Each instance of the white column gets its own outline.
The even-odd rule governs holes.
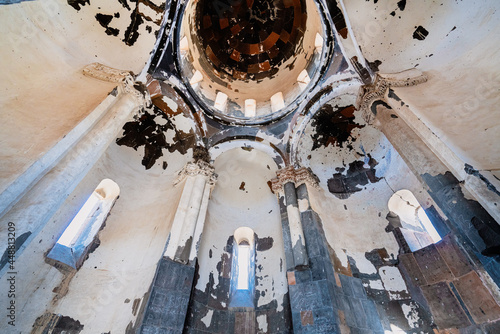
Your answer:
[[[191,247],[197,223],[205,187],[207,181],[207,177],[202,175],[197,175],[193,177],[194,179],[194,184],[191,193],[189,206],[187,210],[184,222],[181,229],[181,233],[177,245],[178,245],[174,259],[178,262],[183,262],[187,263],[189,260],[189,256],[191,251]]]
[[[202,233],[204,228],[205,220],[208,207],[209,199],[211,192],[215,184],[211,179],[205,186],[205,187],[198,217],[196,224],[196,228],[194,232],[193,240],[190,253],[189,260],[192,261],[197,257],[199,247],[199,243],[201,240]]]
[[[188,163],[180,173],[180,177],[177,183],[181,183],[183,179],[186,179],[181,199],[172,226],[169,241],[164,256],[177,262],[186,264],[195,259],[197,255],[197,247],[203,230],[208,202],[211,190],[215,182],[216,177],[211,166],[205,162],[199,161],[196,163]]]
[[[190,202],[191,194],[193,189],[194,181],[193,177],[186,177],[183,190],[171,228],[170,235],[167,248],[163,256],[174,259],[176,252],[179,239],[182,232],[182,228],[186,215]]]

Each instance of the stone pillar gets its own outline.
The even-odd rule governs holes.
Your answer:
[[[280,204],[283,208],[286,201],[286,208],[292,205],[294,211],[288,210],[282,210],[286,218],[283,225],[283,233],[285,240],[285,253],[289,252],[295,255],[296,248],[290,247],[287,251],[286,238],[291,239],[288,235],[286,227],[289,218],[286,216],[289,211],[298,216],[302,233],[301,238],[305,241],[302,253],[308,266],[290,266],[287,262],[287,270],[288,286],[294,333],[340,333],[338,322],[337,298],[335,294],[335,280],[333,266],[330,260],[327,243],[320,222],[309,203],[308,187],[317,187],[317,183],[314,177],[304,168],[296,170],[290,167],[278,174],[278,178],[273,180],[273,189],[280,199]],[[293,194],[289,196],[287,185],[293,185]],[[293,256],[294,261],[297,256]]]
[[[298,205],[297,194],[295,183],[295,169],[291,166],[277,172],[278,177],[272,181],[273,190],[280,200],[280,205],[283,214],[283,204],[286,209],[286,219],[282,219],[283,234],[285,241],[285,253],[290,253],[287,257],[287,269],[300,269],[308,266],[308,257],[306,249],[304,234],[302,226],[301,217]]]
[[[500,286],[500,263],[497,258],[500,253],[500,226],[478,201],[474,200],[470,193],[445,164],[423,140],[390,106],[381,104],[376,107],[376,116],[373,124],[382,131],[419,180],[426,186],[430,195],[449,220],[448,228],[463,241],[463,245],[473,257],[477,257],[493,280]],[[435,219],[434,215],[428,215],[440,234],[443,229]]]
[[[197,249],[192,249],[192,245],[196,246],[199,241],[204,224],[204,219],[208,204],[208,198],[215,183],[216,178],[212,168],[207,162],[199,161],[196,163],[188,163],[179,174],[176,184],[182,183],[185,180],[182,196],[172,225],[170,236],[167,248],[164,256],[178,262],[186,264],[194,260],[197,254]],[[194,241],[195,235],[198,239]],[[197,229],[198,233],[194,233]]]
[[[164,332],[182,333],[189,303],[192,286],[194,282],[195,266],[199,244],[204,226],[206,213],[210,194],[215,184],[216,178],[213,167],[200,159],[197,163],[189,163],[179,172],[179,176],[175,183],[184,185],[182,194],[172,226],[166,250],[158,265],[155,277],[152,284],[150,295],[144,314],[140,334]]]

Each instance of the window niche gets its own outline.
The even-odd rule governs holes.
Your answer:
[[[59,238],[54,246],[47,255],[48,263],[56,262],[70,267],[74,269],[80,268],[84,261],[89,250],[99,242],[97,236],[114,204],[120,193],[120,188],[115,182],[109,179],[104,179],[99,184],[67,227]]]
[[[410,251],[414,252],[425,247],[438,242],[442,239],[416,198],[410,190],[402,189],[393,194],[388,203],[388,207],[391,212],[390,215],[398,217],[401,225],[399,231],[409,247]]]
[[[232,253],[232,260],[230,298],[229,307],[235,307],[254,308],[255,276],[255,244],[254,231],[247,227],[241,227],[234,231],[234,241]]]

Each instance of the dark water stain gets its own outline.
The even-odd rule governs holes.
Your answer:
[[[485,177],[477,170],[473,168],[474,167],[466,163],[464,169],[467,174],[472,175],[478,178],[485,183],[488,189],[493,192],[497,195],[500,196],[500,191]]]
[[[259,251],[266,251],[272,248],[273,246],[274,241],[272,237],[268,237],[264,238],[257,238],[256,243],[256,250]]]
[[[75,334],[79,333],[83,330],[84,326],[79,321],[67,316],[61,316],[58,321],[57,324],[53,330],[53,333],[68,333]]]
[[[446,36],[446,37],[452,32],[456,29],[456,26],[454,26]]]
[[[100,26],[106,27],[108,26],[111,21],[112,21],[113,17],[112,15],[108,15],[99,13],[95,15],[96,20],[102,25]]]
[[[112,15],[107,15],[99,13],[95,15],[96,20],[99,22],[102,27],[106,28],[105,32],[106,32],[107,35],[117,36],[119,33],[119,29],[109,27],[109,23],[112,21],[113,17]]]
[[[177,129],[176,125],[157,107],[153,105],[153,109],[146,110],[142,116],[137,120],[126,123],[123,128],[124,132],[122,137],[117,139],[116,142],[118,145],[131,147],[137,150],[139,147],[144,146],[144,156],[142,162],[146,169],[150,169],[163,154],[163,149],[171,153],[177,151],[183,155],[185,155],[189,149],[195,147],[195,137],[193,131],[186,133]],[[172,143],[166,141],[166,132],[173,131],[174,134]],[[155,123],[155,117],[160,117],[167,121],[162,125]]]
[[[131,10],[130,6],[128,5],[127,0],[118,0],[118,1],[122,6],[128,10]]]
[[[14,243],[11,247],[10,251],[11,259],[13,254],[15,258],[15,254],[20,248],[28,238],[31,234],[31,231],[23,233],[16,238]],[[9,246],[7,246],[0,260],[0,270],[6,265],[9,263]]]
[[[414,32],[413,34],[413,38],[419,40],[425,40],[429,33],[424,27],[420,26],[418,26]]]
[[[381,180],[383,178],[376,177],[376,170],[375,168],[378,164],[378,162],[368,154],[369,160],[367,165],[365,165],[364,161],[355,161],[349,164],[349,168],[347,169],[346,174],[343,174],[344,170],[339,168],[337,173],[333,174],[332,178],[328,179],[327,184],[330,192],[340,199],[347,199],[351,194],[363,190],[363,188],[358,188],[368,184],[369,183],[375,183]]]
[[[389,88],[388,95],[389,98],[392,98],[396,100],[397,101],[401,101],[401,98],[397,95],[393,89]]]
[[[392,107],[388,105],[385,101],[381,100],[376,100],[378,101],[374,101],[371,106],[371,110],[374,115],[377,115],[377,108],[380,104],[381,105],[390,110],[392,110]]]
[[[398,1],[397,5],[400,10],[403,11],[404,11],[404,10],[406,6],[406,0],[401,0],[399,1]]]
[[[377,248],[369,252],[365,252],[365,258],[372,263],[374,267],[378,269],[383,266],[395,266],[398,262],[397,258],[392,254],[389,255],[386,248]]]
[[[135,3],[135,8],[131,8],[127,0],[117,0],[122,7],[131,12],[130,15],[130,22],[124,33],[124,37],[122,40],[126,45],[130,46],[134,45],[139,37],[140,37],[139,28],[144,22],[149,22],[155,25],[159,28],[161,24],[161,19],[157,19],[144,14],[144,6],[155,12],[162,15],[165,10],[167,4],[163,2],[159,5],[154,4],[151,0],[131,0],[129,1]],[[109,25],[113,16],[106,14],[98,13],[96,16],[97,21],[106,29],[105,31],[107,35],[114,36],[118,36],[120,32],[120,29],[109,27]],[[87,4],[91,5],[90,0],[67,0],[68,4],[78,11]],[[145,30],[149,33],[153,32],[153,27],[148,25]],[[114,18],[120,18],[120,13],[114,13]],[[138,6],[142,3],[141,10]]]
[[[81,8],[82,7],[86,4],[90,5],[90,0],[67,0],[68,5],[72,6],[75,10],[79,11]]]
[[[351,143],[357,139],[352,136],[352,131],[357,128],[362,128],[365,126],[355,123],[354,111],[356,110],[354,106],[340,107],[334,107],[329,104],[325,104],[316,114],[310,124],[316,129],[315,134],[310,136],[314,140],[312,150],[315,150],[321,147],[327,147],[330,145],[337,146],[342,148],[346,147],[352,150],[353,148]]]
[[[267,181],[267,184],[271,192],[274,193],[273,189],[272,188],[272,182],[271,181]]]
[[[126,45],[131,46],[135,43],[140,35],[138,31],[138,30],[140,26],[144,21],[139,11],[137,10],[133,10],[130,16],[131,20],[131,24],[127,27],[123,41]]]
[[[382,61],[378,60],[371,62],[367,60],[366,59],[368,67],[373,71],[371,72],[377,72],[379,71],[379,67],[382,63]]]

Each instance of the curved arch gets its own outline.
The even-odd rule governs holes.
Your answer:
[[[234,238],[236,242],[239,246],[243,241],[247,241],[250,245],[253,245],[254,241],[254,232],[251,228],[247,227],[238,227],[234,232]]]
[[[289,164],[297,168],[300,167],[297,158],[297,150],[302,137],[307,126],[316,113],[320,110],[322,106],[331,101],[346,95],[352,95],[354,101],[357,100],[359,88],[359,82],[350,82],[346,83],[341,83],[339,86],[335,87],[330,86],[317,93],[307,104],[303,104],[300,111],[296,113],[289,126],[289,145],[290,149]]]
[[[223,153],[235,148],[242,148],[250,151],[255,149],[264,153],[270,156],[276,164],[278,168],[284,168],[286,164],[285,156],[281,150],[271,143],[261,138],[257,137],[241,137],[239,138],[233,138],[221,141],[210,145],[209,152],[212,160],[214,161]]]
[[[265,124],[285,116],[294,111],[301,102],[306,99],[308,95],[323,76],[327,70],[334,53],[336,43],[332,42],[331,33],[331,18],[325,15],[324,5],[317,1],[310,1],[317,13],[321,22],[321,31],[323,39],[321,48],[317,48],[317,58],[314,73],[308,82],[308,87],[302,91],[298,92],[296,96],[288,102],[284,108],[272,113],[256,117],[244,118],[219,112],[214,106],[207,104],[206,98],[202,98],[193,88],[189,82],[190,78],[183,74],[182,55],[180,51],[183,38],[183,22],[187,20],[186,11],[193,7],[193,1],[186,1],[179,6],[179,15],[175,18],[176,22],[174,28],[172,47],[173,59],[181,81],[185,89],[197,104],[203,107],[207,115],[222,122],[246,125],[252,125]],[[232,102],[230,97],[226,103]],[[216,78],[216,82],[222,79]],[[269,107],[272,105],[269,100]],[[222,84],[221,87],[226,87]]]

